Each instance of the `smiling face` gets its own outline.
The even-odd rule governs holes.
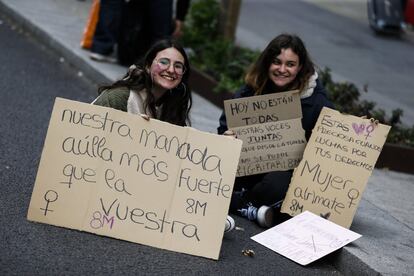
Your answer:
[[[286,87],[295,80],[296,77],[301,68],[298,55],[293,52],[291,48],[281,49],[279,56],[275,57],[270,66],[268,72],[268,76],[271,81],[278,87],[282,88]]]
[[[167,90],[172,89],[178,86],[181,81],[183,74],[185,70],[184,63],[184,58],[179,51],[172,47],[158,52],[151,65],[149,69],[155,89],[161,94]]]

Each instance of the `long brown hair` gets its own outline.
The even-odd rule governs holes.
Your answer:
[[[160,117],[159,119],[180,126],[191,125],[189,114],[192,104],[191,90],[188,84],[188,81],[190,73],[190,64],[186,53],[181,45],[177,41],[170,39],[157,41],[149,50],[141,61],[136,64],[131,66],[125,76],[111,85],[102,86],[97,90],[100,93],[107,89],[123,87],[134,90],[138,92],[142,91],[147,94],[144,104],[144,109],[150,111],[152,115],[156,115],[156,101],[154,96],[151,91],[153,85],[152,78],[145,68],[150,68],[158,52],[168,48],[174,48],[181,53],[184,58],[184,64],[186,69],[178,86],[165,93],[159,100],[162,101],[162,107]]]
[[[301,91],[306,87],[309,79],[315,72],[314,65],[308,53],[302,40],[298,36],[290,34],[281,34],[272,40],[254,63],[250,67],[245,77],[246,84],[254,89],[256,95],[261,95],[266,85],[269,80],[268,73],[269,68],[275,57],[276,57],[280,54],[282,49],[291,49],[299,58],[299,64],[301,68],[293,82],[289,85],[288,90],[292,90],[297,89]]]

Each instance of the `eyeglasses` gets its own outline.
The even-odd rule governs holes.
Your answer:
[[[160,68],[160,69],[165,70],[166,70],[170,67],[171,61],[169,58],[158,58],[160,59],[156,60],[155,61]],[[186,69],[184,64],[180,62],[174,62],[173,66],[175,73],[179,75],[183,75],[185,73]]]

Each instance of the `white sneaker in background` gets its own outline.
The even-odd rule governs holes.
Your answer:
[[[235,222],[233,218],[229,216],[228,215],[226,219],[224,233],[227,233],[231,231],[235,228]]]
[[[93,60],[101,62],[116,63],[117,63],[117,59],[113,57],[104,55],[97,53],[91,52],[89,55],[89,57]]]
[[[268,228],[272,227],[274,223],[274,211],[272,207],[267,206],[263,205],[257,211],[257,218],[256,218],[258,223],[261,227]]]
[[[254,206],[250,203],[248,203],[244,208],[237,210],[239,211],[241,216],[245,217],[249,220],[252,221],[256,221],[261,227],[268,228],[272,227],[274,223],[274,209],[271,207],[264,205],[259,208],[258,208]]]

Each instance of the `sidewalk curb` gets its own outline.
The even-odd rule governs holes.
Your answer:
[[[344,275],[359,275],[357,276],[383,275],[371,267],[366,263],[356,256],[345,247],[341,248],[332,254],[331,260],[334,267]],[[352,244],[347,246],[353,246]]]

